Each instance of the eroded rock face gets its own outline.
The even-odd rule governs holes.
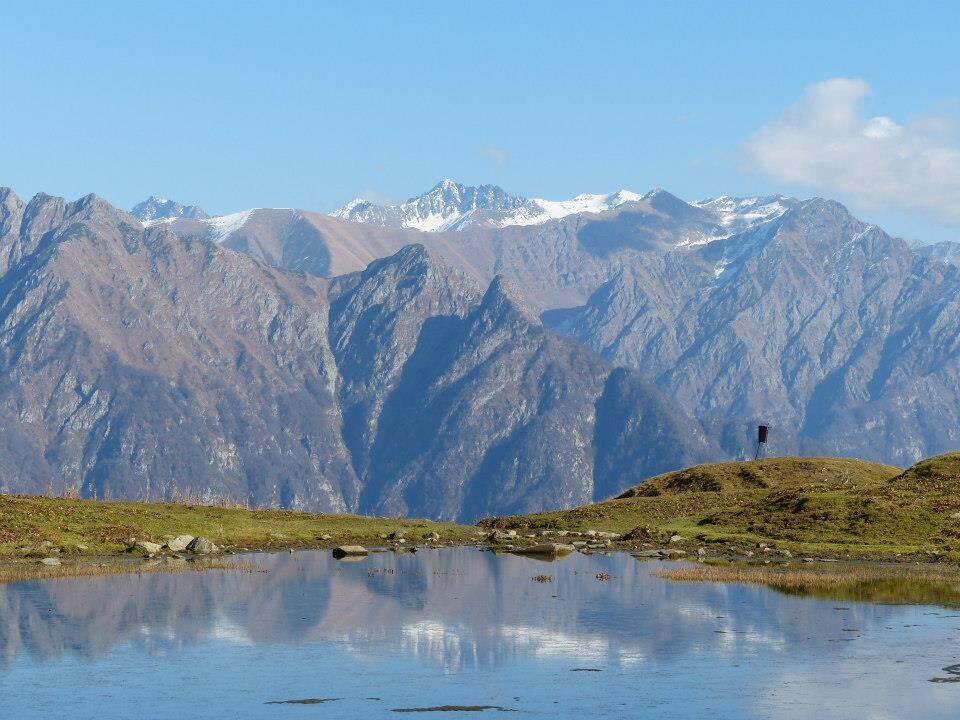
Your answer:
[[[410,246],[356,274],[330,280],[271,267],[199,237],[172,234],[164,223],[148,228],[94,196],[72,203],[41,195],[25,205],[9,192],[2,199],[0,254],[9,264],[0,281],[0,410],[10,418],[0,433],[0,446],[37,471],[4,478],[4,489],[38,493],[51,478],[88,496],[196,500],[228,499],[257,505],[469,519],[484,515],[559,507],[597,499],[639,482],[644,476],[716,456],[697,425],[648,383],[545,329],[515,283],[499,277],[487,287],[418,246]],[[15,463],[0,453],[0,465]]]

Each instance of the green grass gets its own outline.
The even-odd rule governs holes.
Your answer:
[[[784,593],[847,601],[885,603],[933,604],[956,606],[960,603],[960,572],[954,566],[917,566],[910,564],[835,563],[814,564],[801,566],[746,564],[740,563],[704,564],[658,569],[655,574],[666,579],[677,581],[731,583],[764,585]]]
[[[639,527],[649,528],[651,543],[664,543],[673,533],[702,544],[716,543],[743,552],[765,542],[795,553],[826,556],[960,558],[960,514],[960,478],[960,452],[924,460],[906,471],[890,466],[850,459],[789,457],[703,465],[654,477],[617,498],[569,510],[486,520],[483,525],[502,528],[630,531]]]
[[[65,554],[104,555],[124,550],[129,538],[161,543],[180,534],[200,535],[225,548],[273,549],[382,541],[379,535],[403,528],[409,542],[420,541],[436,531],[443,540],[456,542],[475,538],[474,528],[422,520],[398,520],[348,515],[326,515],[280,510],[252,510],[193,505],[65,499],[39,496],[0,496],[0,558],[45,554],[41,544],[48,542]],[[322,535],[331,535],[329,542],[321,540]],[[76,550],[78,544],[87,546],[85,550]]]

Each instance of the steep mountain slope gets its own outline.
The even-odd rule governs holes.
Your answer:
[[[411,247],[369,268],[355,285],[334,300],[331,307],[331,341],[346,378],[341,390],[346,436],[361,474],[368,478],[361,503],[378,511],[408,513],[429,504],[439,507],[441,518],[464,517],[457,508],[469,508],[469,517],[549,504],[568,505],[584,497],[600,497],[646,468],[713,452],[700,431],[653,388],[628,372],[612,369],[592,353],[545,330],[510,281],[498,276],[477,304],[472,290],[453,292],[446,280],[452,274],[439,270],[422,247]],[[389,348],[371,360],[370,348]],[[454,274],[456,290],[466,281]]]
[[[344,510],[355,504],[360,489],[339,434],[339,417],[334,398],[336,372],[326,339],[326,309],[324,281],[278,271],[201,241],[179,239],[159,228],[143,232],[138,222],[92,195],[74,203],[39,195],[24,207],[20,223],[11,223],[2,243],[24,249],[0,281],[0,408],[17,421],[16,432],[32,441],[36,464],[52,467],[56,482],[95,496],[167,497],[179,491],[270,504]],[[21,481],[7,490],[37,491],[36,485]]]
[[[5,477],[3,490],[37,492],[49,482],[98,497],[168,497],[181,494],[323,510],[393,512],[462,519],[506,511],[524,511],[587,501],[634,483],[638,477],[716,455],[697,425],[641,379],[613,368],[589,351],[546,330],[508,282],[499,278],[487,289],[418,246],[408,247],[359,273],[328,280],[276,268],[196,236],[171,234],[166,223],[148,228],[94,196],[72,203],[42,195],[25,204],[7,191],[2,196],[0,249],[7,269],[0,280],[0,410],[9,419],[0,435],[1,467],[17,465],[36,469]]]

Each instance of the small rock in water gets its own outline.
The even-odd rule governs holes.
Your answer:
[[[202,537],[196,537],[187,545],[186,550],[195,554],[213,554],[219,551],[218,547],[214,543],[207,539]]]
[[[517,547],[512,550],[515,554],[524,554],[546,556],[557,556],[567,554],[573,552],[575,548],[571,545],[559,543],[544,543],[526,547]]]
[[[333,549],[332,553],[335,558],[341,558],[351,556],[364,556],[368,554],[368,551],[365,547],[357,545],[342,545],[344,546],[339,546]]]
[[[663,557],[661,550],[644,550],[636,552],[630,554],[635,558],[648,559],[658,559]]]

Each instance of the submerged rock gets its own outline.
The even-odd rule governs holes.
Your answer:
[[[512,549],[511,552],[518,554],[548,556],[554,557],[571,553],[575,550],[573,545],[558,543],[542,543],[531,546],[519,546]]]
[[[367,555],[369,551],[364,547],[357,545],[342,545],[333,549],[332,553],[335,558],[340,558],[352,556],[357,557]]]
[[[645,550],[632,553],[631,554],[633,557],[643,559],[659,559],[663,557],[662,551],[658,550]]]

